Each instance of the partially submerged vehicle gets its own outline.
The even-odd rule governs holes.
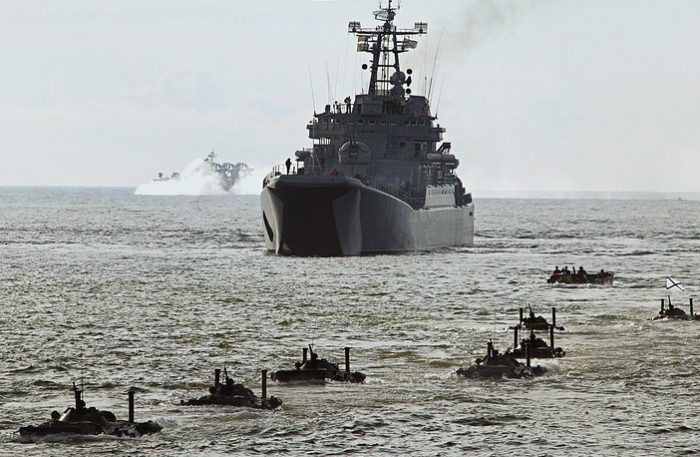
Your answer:
[[[546,282],[549,284],[563,284],[580,285],[584,284],[605,285],[612,285],[614,280],[614,272],[606,272],[602,269],[599,273],[591,274],[584,271],[580,271],[576,273],[571,272],[568,270],[563,270],[559,272],[555,271]]]
[[[666,306],[666,300],[661,298],[661,309],[657,316],[654,317],[654,320],[670,319],[679,320],[700,320],[700,314],[694,314],[694,307],[693,298],[689,298],[689,313],[686,313],[684,310],[673,305],[671,301],[670,295],[668,298],[668,306]]]
[[[554,347],[554,328],[550,326],[550,344],[548,345],[543,339],[538,337],[533,331],[531,331],[529,337],[522,340],[518,346],[513,351],[513,355],[517,358],[536,358],[540,359],[545,358],[559,358],[565,356],[565,351],[560,347]],[[515,330],[515,340],[517,343],[517,327]]]
[[[525,364],[518,361],[515,355],[509,350],[502,354],[494,348],[493,341],[487,342],[487,355],[483,358],[477,358],[474,365],[467,368],[459,368],[456,373],[459,377],[471,379],[498,379],[507,378],[511,379],[530,378],[544,374],[547,370],[539,365],[534,367],[531,364],[531,359],[528,357]]]
[[[89,435],[98,435],[102,434],[115,436],[138,437],[149,434],[160,432],[162,428],[159,424],[149,421],[140,423],[134,422],[134,390],[128,391],[129,404],[129,415],[127,421],[117,419],[112,412],[99,410],[93,407],[87,407],[83,397],[83,390],[78,390],[74,382],[73,389],[75,400],[75,407],[68,407],[62,415],[57,411],[52,411],[51,420],[36,426],[20,427],[19,432],[21,436],[36,437],[60,434]]]
[[[564,331],[564,326],[556,326],[556,308],[552,307],[552,323],[548,322],[543,316],[536,316],[530,305],[528,305],[529,311],[528,317],[524,317],[524,308],[519,308],[519,321],[518,328],[523,329],[541,331],[548,330],[551,326],[557,330]],[[515,327],[511,327],[512,330]]]
[[[181,401],[181,405],[189,406],[216,405],[241,407],[271,410],[275,409],[281,405],[282,401],[275,396],[267,397],[267,370],[262,370],[262,394],[260,399],[250,389],[246,388],[243,384],[235,383],[233,379],[229,377],[226,369],[224,369],[224,383],[220,383],[221,369],[215,369],[214,384],[209,387],[210,394],[197,398],[185,401]]]
[[[541,316],[536,316],[530,306],[529,311],[529,318],[524,318],[524,308],[519,308],[519,323],[509,328],[514,331],[513,355],[518,358],[557,358],[562,357],[566,354],[563,349],[555,346],[555,330],[559,330],[563,331],[564,327],[557,327],[556,322],[556,308],[552,307],[552,314],[551,323]],[[541,338],[537,337],[535,331],[545,331],[549,330],[550,341],[549,344]],[[519,332],[519,331],[530,331],[529,337],[519,340]]]
[[[270,374],[272,380],[279,382],[290,382],[323,383],[326,379],[338,382],[363,383],[367,376],[361,372],[351,372],[350,367],[350,347],[345,347],[345,370],[341,370],[338,365],[327,360],[319,358],[317,353],[313,351],[313,345],[309,344],[308,348],[303,348],[302,358],[302,362],[295,362],[295,370],[279,370]]]

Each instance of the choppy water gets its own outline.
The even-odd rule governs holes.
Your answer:
[[[700,452],[697,413],[700,323],[650,321],[657,311],[665,274],[686,281],[689,296],[697,291],[700,252],[699,201],[477,200],[477,235],[475,248],[409,255],[327,259],[281,258],[264,254],[257,197],[173,198],[135,197],[132,190],[19,189],[0,189],[0,329],[3,344],[0,368],[0,455],[164,455],[281,453],[323,455],[359,453],[373,455],[686,455]],[[321,356],[342,360],[342,346],[353,346],[353,367],[368,374],[368,384],[286,387],[272,384],[268,392],[284,400],[282,409],[272,413],[229,409],[179,407],[179,400],[204,394],[214,368],[226,365],[238,379],[259,391],[259,369],[289,368],[312,337]],[[517,308],[529,303],[545,311],[557,305],[559,322],[568,329],[558,342],[568,352],[549,375],[531,381],[476,382],[457,379],[452,373],[484,353],[486,340],[493,337],[500,349],[512,343],[507,326],[517,320]],[[166,427],[162,434],[138,440],[110,438],[45,439],[29,445],[12,433],[21,426],[40,422],[71,404],[70,382],[83,378],[88,404],[113,410],[119,416],[126,416],[126,391],[131,385],[143,389],[137,395],[137,420],[156,419]],[[545,284],[548,271],[558,263],[617,271],[615,287],[553,288]]]

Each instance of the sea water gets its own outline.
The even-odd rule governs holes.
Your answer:
[[[133,189],[1,188],[0,193],[0,455],[147,455],[152,456],[287,453],[293,455],[685,455],[700,451],[697,409],[700,323],[652,321],[659,308],[667,274],[686,284],[687,293],[673,292],[674,303],[685,302],[700,289],[700,201],[637,199],[476,199],[476,246],[423,253],[342,258],[287,258],[266,254],[258,200],[255,196],[187,197],[135,197]],[[180,400],[205,395],[215,368],[222,368],[259,394],[260,370],[289,369],[310,342],[321,356],[343,363],[343,346],[352,347],[352,368],[368,374],[365,385],[285,386],[269,383],[268,392],[285,403],[275,412],[180,406]],[[557,323],[566,329],[555,341],[567,351],[563,360],[545,362],[552,371],[534,380],[480,381],[458,379],[454,373],[484,354],[489,338],[501,351],[510,346],[519,308],[528,305],[547,317],[551,307],[557,306]],[[84,386],[87,404],[127,417],[126,390],[136,386],[136,421],[154,420],[164,425],[163,433],[141,439],[98,437],[50,437],[27,443],[15,433],[21,425],[36,425],[72,404],[71,382]],[[564,287],[547,285],[546,280],[556,265],[616,272],[613,287]]]

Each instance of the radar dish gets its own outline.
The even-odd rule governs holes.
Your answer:
[[[383,10],[376,11],[373,13],[375,17],[377,20],[388,21],[393,21],[395,17],[396,13],[392,10],[386,9],[381,9]]]
[[[403,42],[403,44],[404,48],[409,49],[416,49],[418,45],[418,43],[417,41],[406,38],[405,38]]]

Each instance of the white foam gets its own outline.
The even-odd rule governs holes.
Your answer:
[[[234,186],[227,190],[224,180],[220,174],[213,171],[207,162],[203,159],[197,159],[186,166],[178,176],[165,180],[155,180],[141,185],[135,190],[135,195],[168,196],[194,196],[217,195],[225,195],[234,193]],[[245,177],[245,172],[241,178]]]

